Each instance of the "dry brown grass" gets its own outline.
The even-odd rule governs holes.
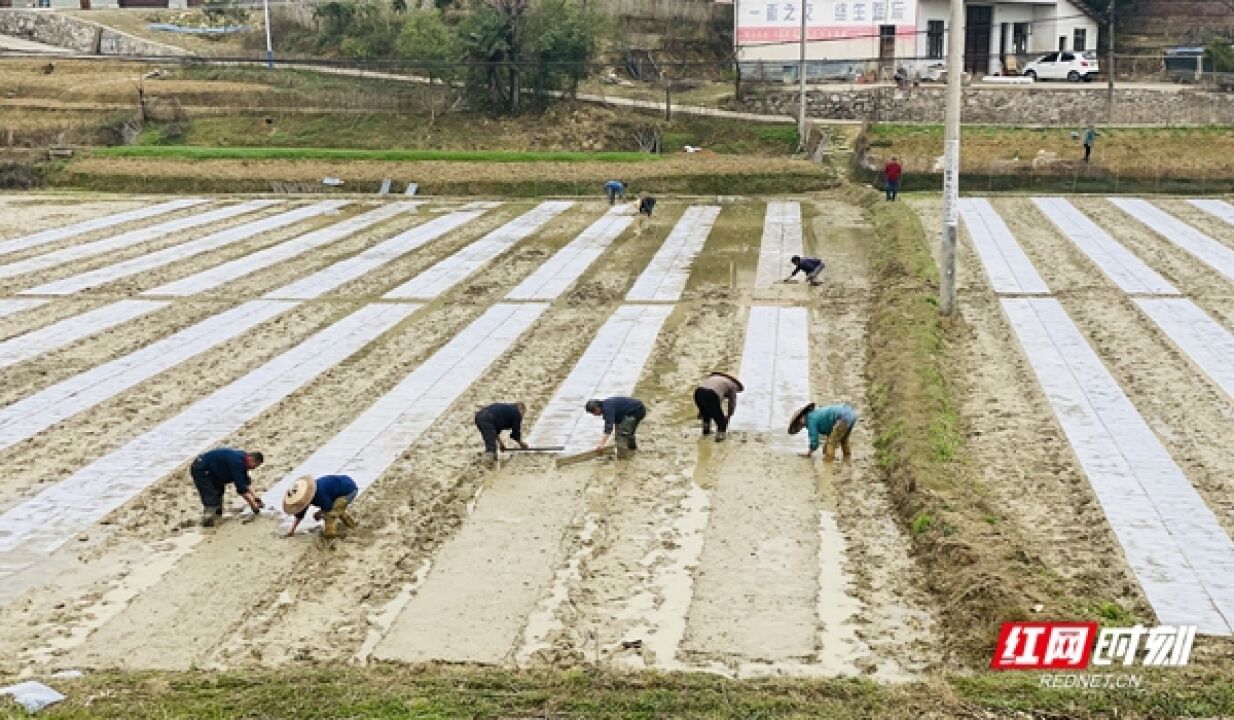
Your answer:
[[[1122,174],[1144,176],[1179,175],[1189,177],[1234,176],[1234,134],[1227,127],[1163,128],[1099,128],[1092,161],[1093,169]],[[1034,169],[1034,160],[1042,153],[1047,153],[1036,169],[1049,169],[1049,165],[1081,163],[1083,155],[1082,141],[1072,133],[1083,129],[1068,127],[1044,129],[975,126],[965,128],[962,134],[961,164],[963,173],[1002,174]],[[892,155],[899,156],[909,173],[931,172],[936,159],[943,154],[942,129],[934,126],[917,127],[885,125],[872,128],[869,135],[871,141],[870,156],[879,166]]]
[[[148,25],[153,22],[165,22],[182,25],[182,19],[200,18],[201,11],[151,10],[132,9],[116,10],[93,9],[89,11],[68,12],[83,19],[113,28],[136,37],[182,48],[199,55],[212,56],[238,56],[244,53],[241,37],[237,35],[210,39],[204,37],[151,30]],[[260,15],[255,20],[260,26]]]
[[[709,156],[683,156],[652,163],[518,163],[418,162],[412,163],[352,161],[345,162],[212,160],[195,162],[149,159],[86,158],[73,162],[72,173],[118,176],[180,177],[188,173],[222,179],[241,179],[268,178],[291,182],[318,181],[329,174],[355,180],[379,180],[386,177],[404,177],[424,182],[484,182],[547,179],[569,182],[602,182],[618,174],[629,181],[668,175],[680,176],[790,173],[804,175],[821,173],[820,168],[806,161],[784,159],[713,155]]]
[[[181,103],[201,102],[222,104],[235,97],[273,94],[271,86],[255,83],[161,78],[141,79],[158,66],[133,63],[93,63],[65,61],[55,62],[55,71],[50,75],[44,73],[45,61],[22,61],[5,61],[0,78],[0,96],[16,100],[45,99],[68,102],[136,103],[138,87],[143,87],[149,97],[176,96]]]

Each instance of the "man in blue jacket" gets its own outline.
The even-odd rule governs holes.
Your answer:
[[[624,182],[620,180],[609,180],[604,184],[605,193],[610,205],[614,205],[616,200],[620,199],[624,201],[625,197],[626,186]]]
[[[319,508],[314,515],[314,520],[324,520],[323,537],[334,538],[338,536],[338,524],[340,520],[348,529],[354,529],[358,525],[348,511],[348,507],[353,503],[358,493],[358,489],[353,479],[345,475],[327,475],[315,479],[311,476],[304,476],[297,479],[285,496],[283,506],[284,512],[295,517],[287,536],[293,536],[298,526],[305,516],[309,505]]]
[[[852,456],[849,440],[852,430],[858,420],[855,410],[847,404],[839,403],[817,408],[810,402],[795,414],[788,429],[789,434],[798,434],[803,427],[809,430],[809,450],[800,454],[808,458],[819,448],[821,436],[826,436],[827,440],[823,459],[829,463],[834,460],[836,446],[843,450],[843,458],[846,462],[851,460]]]
[[[202,526],[213,527],[222,516],[223,496],[227,484],[234,484],[237,493],[247,501],[254,514],[259,513],[264,505],[261,499],[252,492],[249,471],[259,467],[264,461],[263,453],[246,451],[223,447],[199,455],[190,466],[190,474],[198,492],[203,506]]]
[[[809,257],[804,258],[795,255],[790,258],[795,270],[786,278],[786,282],[791,280],[800,272],[804,273],[810,285],[817,286],[821,284],[818,279],[825,265],[821,259]]]
[[[645,405],[638,399],[621,396],[614,396],[603,400],[593,399],[586,401],[585,410],[590,414],[604,418],[604,434],[596,447],[597,451],[604,449],[615,428],[617,435],[615,444],[619,453],[637,450],[637,443],[635,435],[638,426],[646,415]]]

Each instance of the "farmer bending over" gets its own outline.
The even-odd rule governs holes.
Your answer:
[[[804,426],[809,432],[809,450],[800,454],[804,457],[810,457],[819,448],[821,436],[826,436],[827,440],[824,453],[824,460],[830,462],[834,460],[836,446],[841,447],[845,461],[851,461],[852,455],[848,437],[859,419],[853,407],[842,403],[816,408],[814,403],[809,403],[798,411],[791,420],[788,430],[789,434],[796,435]]]

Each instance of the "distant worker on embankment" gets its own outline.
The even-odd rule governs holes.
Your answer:
[[[697,386],[694,393],[694,399],[702,424],[702,436],[711,434],[711,426],[714,421],[717,429],[716,443],[726,440],[728,426],[737,405],[737,394],[745,389],[743,384],[734,376],[718,371],[712,373]],[[722,401],[727,401],[728,405],[727,413],[724,409]]]
[[[886,200],[896,202],[901,183],[903,170],[898,158],[893,156],[884,166],[884,185]]]
[[[808,429],[809,439],[809,450],[800,454],[808,459],[819,448],[821,436],[826,436],[827,440],[824,453],[824,461],[833,462],[837,446],[842,449],[844,461],[851,461],[852,454],[849,442],[850,435],[858,420],[857,412],[847,404],[839,403],[817,408],[814,403],[809,403],[800,409],[791,420],[788,430],[789,434],[796,435],[804,428]]]

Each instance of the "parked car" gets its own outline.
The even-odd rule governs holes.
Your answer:
[[[1064,51],[1050,53],[1026,65],[1023,72],[1024,76],[1037,80],[1093,81],[1097,76],[1099,71],[1097,53],[1090,50],[1080,52]]]

